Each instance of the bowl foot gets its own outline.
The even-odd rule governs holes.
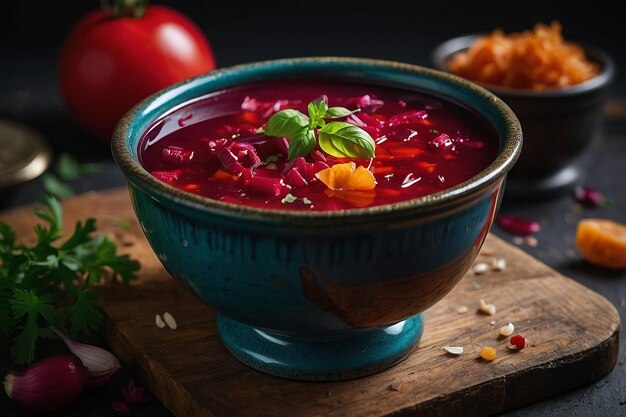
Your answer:
[[[302,337],[277,333],[258,329],[221,315],[217,318],[217,327],[219,335],[226,348],[236,359],[253,368],[272,375],[296,380],[317,381],[331,381],[351,379],[375,373],[390,367],[404,359],[418,343],[423,331],[423,315],[419,314],[406,320],[384,328],[348,331],[340,335],[309,337]]]
[[[536,177],[527,177],[511,174],[507,179],[505,190],[505,196],[508,197],[524,199],[534,197],[560,196],[572,192],[577,185],[579,185],[583,178],[583,169],[579,166],[573,165],[564,168],[548,176]]]

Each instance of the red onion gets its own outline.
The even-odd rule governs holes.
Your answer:
[[[46,358],[31,365],[22,372],[11,372],[4,378],[4,387],[8,397],[25,408],[35,411],[49,411],[61,408],[70,404],[78,398],[86,384],[88,374],[80,359],[73,355],[60,355]]]
[[[541,227],[540,223],[535,221],[530,221],[520,217],[512,215],[500,215],[496,220],[497,225],[503,230],[512,234],[523,236],[527,236],[539,231]]]

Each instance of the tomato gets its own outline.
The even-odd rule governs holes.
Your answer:
[[[130,108],[142,99],[163,88],[185,79],[213,70],[215,62],[211,46],[199,28],[185,16],[169,8],[155,5],[147,7],[142,17],[114,17],[102,9],[87,15],[72,29],[61,50],[59,66],[59,80],[61,92],[67,105],[78,122],[90,133],[96,137],[108,141],[117,122]]]

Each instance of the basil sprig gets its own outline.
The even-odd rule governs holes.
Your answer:
[[[278,112],[269,119],[265,131],[266,136],[289,137],[288,159],[292,160],[300,156],[306,156],[314,149],[317,142],[322,150],[331,156],[365,159],[374,157],[375,143],[371,136],[364,130],[359,127],[349,123],[337,121],[331,121],[327,123],[325,119],[335,119],[342,118],[359,111],[358,109],[352,111],[343,107],[328,107],[328,101],[326,96],[322,96],[308,104],[308,116],[295,109],[286,109]]]

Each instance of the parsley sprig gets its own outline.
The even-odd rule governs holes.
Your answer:
[[[346,122],[338,121],[326,122],[326,119],[339,119],[359,111],[359,109],[352,111],[342,107],[328,107],[328,101],[326,96],[322,96],[308,104],[308,116],[295,109],[286,109],[278,112],[269,119],[265,131],[266,136],[289,137],[288,159],[292,160],[300,156],[306,156],[314,149],[317,142],[323,151],[332,156],[365,159],[374,157],[375,143],[369,133],[357,126]]]
[[[92,235],[96,230],[96,221],[92,218],[76,223],[73,233],[61,243],[62,215],[61,204],[56,198],[46,195],[42,198],[43,208],[34,212],[44,223],[35,225],[36,242],[31,246],[19,244],[14,230],[6,223],[0,222],[0,333],[15,340],[10,352],[17,363],[29,363],[33,361],[37,342],[40,337],[52,337],[51,326],[69,330],[71,335],[88,334],[100,327],[104,318],[95,301],[99,295],[93,286],[102,283],[104,277],[119,278],[126,284],[134,278],[140,264],[126,255],[118,255],[116,243],[105,237]]]

